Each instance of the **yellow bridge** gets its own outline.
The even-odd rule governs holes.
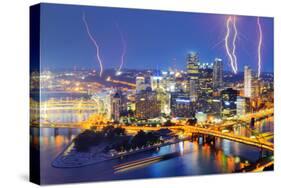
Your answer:
[[[127,130],[134,131],[142,130],[145,131],[155,131],[159,130],[163,128],[167,128],[171,130],[181,130],[187,133],[195,133],[207,135],[216,137],[233,141],[238,142],[245,144],[250,145],[257,147],[258,147],[272,151],[274,150],[274,144],[265,140],[254,138],[244,137],[246,136],[235,135],[231,133],[223,133],[220,131],[213,130],[204,128],[187,125],[176,125],[178,126],[161,127],[157,127],[137,126],[121,126]]]
[[[221,131],[220,128],[227,126],[232,126],[236,124],[240,121],[247,122],[254,118],[258,119],[266,117],[273,116],[273,109],[268,109],[256,113],[248,114],[242,117],[235,119],[227,121],[219,125],[211,126],[207,128],[197,127],[199,126],[193,126],[186,124],[178,124],[174,126],[163,127],[163,126],[158,127],[142,126],[130,125],[132,126],[118,125],[124,128],[128,131],[137,131],[141,130],[146,131],[156,131],[165,128],[175,131],[182,131],[185,133],[193,133],[212,136],[215,137],[229,140],[258,147],[272,151],[274,150],[274,144],[268,141],[264,137],[268,138],[272,138],[273,134],[268,133],[264,133],[260,134],[255,137],[248,137],[232,134],[234,133],[226,133]],[[45,127],[66,128],[85,128],[89,127],[89,124],[94,125],[98,127],[102,127],[107,126],[106,121],[101,117],[92,117],[92,119],[89,123],[89,121],[74,123],[54,123],[46,121],[35,122],[33,123],[41,126],[39,127]],[[103,123],[94,123],[95,119],[100,119],[97,121]],[[53,106],[57,105],[54,102],[52,105]]]

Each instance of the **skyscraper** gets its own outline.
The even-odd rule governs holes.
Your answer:
[[[262,87],[261,86],[261,80],[256,78],[252,78],[252,90],[251,94],[252,92],[252,97],[257,98],[259,98],[261,94]]]
[[[223,86],[223,64],[222,60],[223,59],[215,58],[213,65],[213,89],[216,91],[222,88]]]
[[[244,69],[244,96],[250,98],[252,97],[252,70],[247,66],[245,66]]]
[[[192,108],[193,106],[190,100],[188,95],[186,93],[182,92],[172,92],[171,95],[171,115],[175,117],[192,117],[193,115],[193,110]]]
[[[145,90],[145,77],[143,76],[137,76],[136,79],[136,92],[138,93],[143,90]]]
[[[198,54],[194,52],[190,52],[188,55],[187,60],[187,73],[189,84],[190,97],[191,101],[196,101],[198,97],[198,90],[199,68],[199,59]]]
[[[121,103],[121,97],[119,93],[117,92],[112,96],[111,103],[111,116],[114,121],[119,121],[120,119]]]
[[[222,113],[223,117],[231,117],[235,115],[236,115],[237,111],[237,107],[236,103],[237,101],[238,91],[231,88],[227,88],[221,92],[222,106]]]
[[[157,99],[157,93],[153,91],[152,91],[150,87],[149,86],[146,90],[142,91],[136,95],[136,117],[142,119],[147,119],[159,117],[161,114],[161,105],[159,101]]]
[[[249,112],[250,112],[250,99],[245,97],[237,97],[237,115],[239,116],[244,115]]]
[[[208,113],[214,116],[215,118],[219,118],[221,117],[221,113],[222,103],[220,99],[220,97],[215,97],[212,99],[211,106],[211,113]]]
[[[159,87],[164,85],[162,84],[163,80],[163,77],[161,76],[151,76],[150,79],[151,84],[150,82],[150,84],[153,91],[157,89],[157,88],[161,88]]]
[[[213,93],[213,65],[208,63],[200,63],[199,66],[199,81],[198,94],[197,107],[198,111],[200,111],[206,113],[210,113],[212,109],[211,108],[212,99]]]
[[[92,95],[91,99],[95,101],[97,104],[97,113],[100,114],[104,114],[108,120],[112,118],[111,113],[111,104],[112,94],[107,91],[103,91],[105,92],[101,92],[94,95]]]

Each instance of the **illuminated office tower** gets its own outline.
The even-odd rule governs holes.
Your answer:
[[[211,113],[208,113],[214,116],[212,117],[219,118],[221,117],[221,113],[222,103],[220,99],[220,97],[215,97],[212,99],[211,106]]]
[[[119,93],[117,92],[112,96],[111,103],[111,116],[114,121],[119,121],[120,119],[121,103],[121,97]]]
[[[223,86],[223,64],[222,60],[223,59],[215,58],[213,65],[213,89],[216,91],[222,88]]]
[[[156,88],[164,87],[163,86],[163,77],[161,76],[151,76],[150,79],[151,84],[150,82],[151,89],[154,90],[152,91],[156,90]]]
[[[244,115],[249,112],[250,112],[250,99],[245,97],[239,97],[241,96],[237,97],[237,115],[239,116]]]
[[[238,91],[231,88],[227,88],[221,92],[222,108],[222,116],[225,117],[232,117],[236,115],[237,111],[237,107],[236,103],[237,101]]]
[[[142,119],[147,119],[159,117],[161,114],[161,106],[158,100],[157,99],[157,93],[151,90],[152,89],[148,87],[147,89],[140,92],[136,94],[136,117]]]
[[[191,78],[189,82],[190,86],[190,91],[189,89],[190,93],[190,98],[192,102],[193,100],[193,102],[197,100],[198,96],[198,90],[197,92],[198,86],[198,81],[192,79]]]
[[[211,111],[211,106],[213,94],[213,64],[205,63],[200,63],[199,66],[199,83],[198,92],[197,109],[202,112],[206,113],[210,113]]]
[[[171,77],[170,79],[166,81],[166,90],[170,92],[175,92],[176,90],[176,84],[175,79],[174,81]]]
[[[111,108],[110,110],[111,104],[111,94],[107,92],[102,92],[95,94],[90,98],[95,101],[97,105],[96,104],[97,108],[97,113],[100,114],[104,114],[108,120],[109,119],[111,118]]]
[[[112,115],[111,110],[112,110],[111,107],[111,97],[112,97],[110,93],[107,93],[105,97],[105,103],[106,111],[105,115],[108,120],[112,119],[111,118],[111,113]]]
[[[198,54],[194,52],[190,52],[188,55],[187,60],[187,74],[189,82],[189,88],[190,100],[192,101],[196,101],[198,97],[198,88],[199,70],[199,59]]]
[[[136,92],[139,93],[141,91],[145,90],[145,77],[143,76],[137,76],[136,79]]]
[[[193,108],[192,104],[189,98],[188,94],[187,94],[184,92],[172,92],[171,95],[171,115],[174,117],[191,117],[194,115]]]
[[[170,93],[166,92],[161,88],[157,88],[159,89],[156,89],[156,92],[157,100],[160,105],[161,113],[163,113],[167,115],[171,114],[170,113]]]
[[[167,116],[170,112],[170,101],[169,96],[170,96],[168,92],[167,91],[166,85],[167,83],[162,76],[151,76],[150,79],[150,83],[152,91],[155,91],[157,96],[157,99],[160,104],[161,113],[167,114]]]
[[[168,72],[162,72],[162,76],[161,77],[157,76],[159,77],[153,77],[154,81],[150,81],[152,82],[150,83],[154,83],[155,86],[156,84],[157,83],[159,87],[164,89],[167,92],[174,92],[176,89],[176,79],[174,73]],[[157,80],[158,80],[158,82],[154,82]],[[154,88],[154,86],[151,87]]]
[[[121,100],[120,105],[120,114],[121,114],[127,111],[128,109],[128,97],[127,99],[128,95],[128,91],[124,91],[118,90],[116,91],[119,95]]]
[[[244,69],[244,96],[250,98],[252,97],[252,70],[247,66],[245,66]]]
[[[262,90],[262,85],[261,87],[262,83],[261,80],[256,78],[252,78],[252,97],[259,98],[261,96]]]

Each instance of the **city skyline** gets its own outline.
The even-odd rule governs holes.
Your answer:
[[[148,178],[229,173],[274,171],[274,82],[273,63],[273,18],[178,12],[112,8],[47,4],[38,4],[31,8],[30,50],[31,54],[30,85],[30,112],[31,180],[42,184]]]
[[[155,11],[132,9],[77,6],[73,7],[65,5],[55,5],[43,4],[41,24],[43,29],[41,33],[42,43],[41,47],[42,51],[41,57],[42,61],[42,67],[48,69],[72,69],[75,67],[79,67],[99,69],[95,48],[92,43],[87,33],[83,19],[83,15],[85,15],[89,30],[93,34],[100,48],[100,57],[103,63],[104,69],[118,69],[123,57],[123,69],[157,69],[160,67],[167,70],[170,66],[179,69],[184,69],[188,52],[193,51],[199,53],[200,61],[204,63],[211,63],[217,58],[222,58],[225,71],[231,71],[228,57],[224,45],[226,15],[212,14],[205,14],[178,12],[166,11]],[[238,72],[242,72],[245,65],[250,66],[255,73],[258,69],[258,57],[257,53],[258,37],[256,21],[256,17],[244,16],[236,16],[238,32],[237,49]],[[273,19],[261,17],[260,21],[263,30],[262,59],[262,72],[273,72]],[[124,54],[124,40],[126,49]],[[100,17],[104,18],[102,20],[96,19]]]

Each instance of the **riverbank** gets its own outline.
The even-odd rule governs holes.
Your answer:
[[[94,148],[91,149],[91,152],[79,152],[75,150],[74,145],[74,141],[71,142],[55,159],[52,163],[52,166],[56,168],[77,168],[95,164],[111,160],[118,159],[118,158],[130,155],[136,154],[142,152],[147,151],[165,146],[175,144],[180,142],[184,140],[182,139],[173,139],[173,141],[169,141],[159,144],[157,144],[143,148],[137,149],[131,151],[123,152],[117,153],[119,154],[112,155],[102,152],[102,151],[105,146],[105,145]]]
[[[246,159],[251,164],[258,160],[260,153],[260,149],[243,144],[221,139],[222,140],[216,142],[216,147],[212,147],[207,144],[202,145],[196,141],[185,141],[174,144],[170,146],[162,147],[150,151],[138,153],[138,154],[125,157],[121,160],[117,159],[87,166],[79,168],[56,168],[51,165],[55,158],[65,150],[70,143],[81,131],[79,130],[75,130],[69,131],[64,128],[54,132],[55,128],[40,128],[39,132],[38,129],[34,129],[36,136],[31,139],[31,143],[36,146],[38,145],[38,140],[44,140],[48,139],[41,151],[41,170],[48,172],[42,174],[43,183],[54,184],[61,183],[63,178],[64,183],[69,183],[85,181],[99,181],[128,179],[145,178],[151,177],[152,173],[157,177],[186,176],[233,173],[244,166],[240,164],[245,162]],[[139,168],[134,168],[131,170],[118,173],[114,170],[115,166],[140,159],[144,159],[148,157],[164,155],[167,153],[172,153],[176,151],[182,152],[179,157],[170,158],[169,160],[158,162],[152,164],[144,165]],[[83,173],[83,177],[79,176]]]

